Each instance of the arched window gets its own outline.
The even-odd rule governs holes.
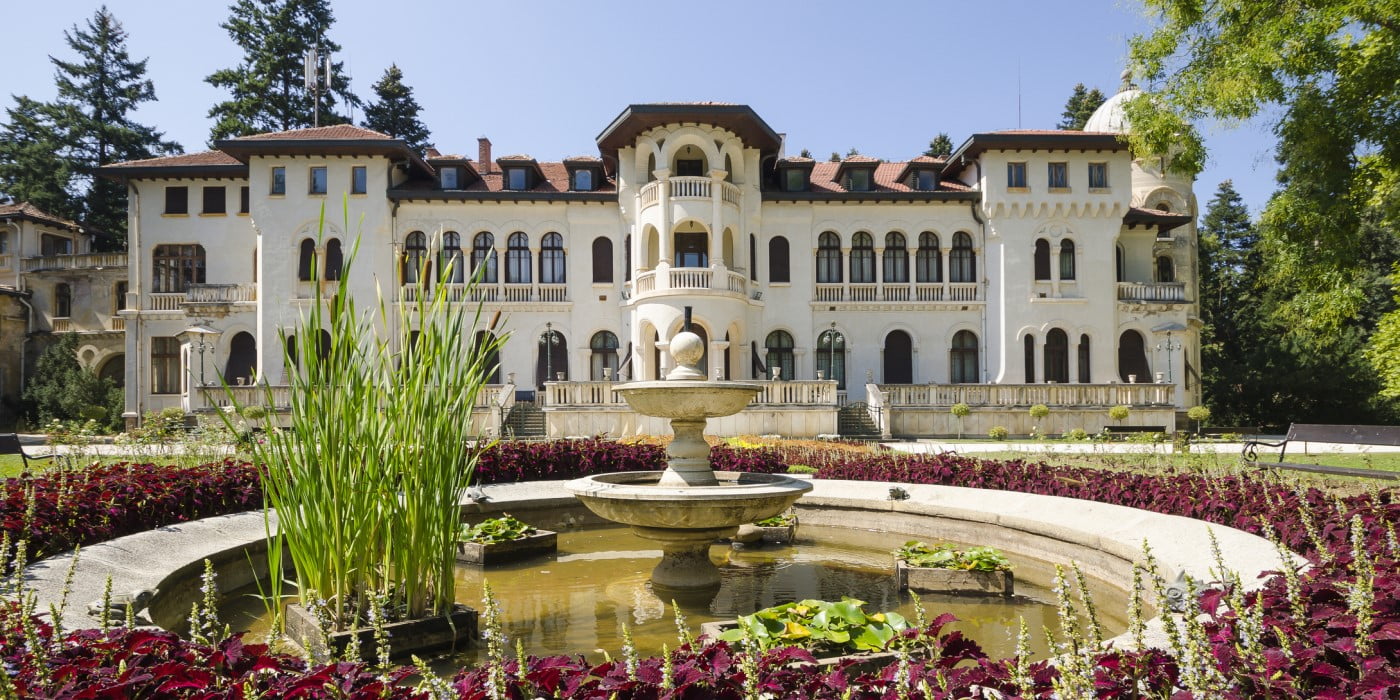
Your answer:
[[[942,272],[940,242],[937,235],[931,232],[924,232],[919,235],[916,265],[916,281],[920,283],[942,283]]]
[[[857,232],[853,237],[850,258],[850,283],[875,283],[875,272],[873,240],[869,233]]]
[[[540,281],[544,284],[562,284],[566,282],[565,252],[561,235],[555,232],[550,232],[543,236],[540,260]]]
[[[514,232],[508,238],[506,283],[527,284],[531,282],[531,252],[528,245],[528,236],[522,232]]]
[[[1125,281],[1125,256],[1124,251],[1121,245],[1115,245],[1115,278],[1117,282],[1121,282]]]
[[[792,380],[795,376],[795,366],[794,343],[792,336],[785,331],[779,330],[769,333],[765,341],[765,361],[769,371],[769,380],[775,368],[779,370],[778,379],[783,380]]]
[[[477,331],[474,337],[474,346],[475,352],[485,354],[482,362],[484,370],[483,375],[483,381],[488,384],[500,384],[500,376],[499,349],[496,345],[496,337],[488,331]]]
[[[426,235],[421,231],[413,231],[406,236],[402,268],[402,278],[404,282],[410,284],[425,281],[422,277],[427,260],[427,254]]]
[[[71,316],[72,310],[72,294],[70,285],[66,283],[57,283],[54,289],[54,317],[67,318]]]
[[[828,329],[819,334],[818,338],[815,369],[824,372],[826,379],[837,381],[837,389],[846,389],[845,357],[846,341],[844,334],[833,329]]]
[[[842,283],[842,254],[839,236],[833,232],[827,231],[820,235],[817,256],[817,283]]]
[[[326,242],[325,253],[325,279],[332,281],[341,279],[344,262],[342,244],[338,238],[331,238]]]
[[[489,232],[480,232],[474,236],[471,261],[473,275],[480,275],[479,282],[485,284],[494,284],[498,282],[497,261],[496,252],[494,248],[494,236]]]
[[[592,243],[591,249],[592,261],[592,280],[594,284],[612,283],[614,278],[613,269],[614,264],[613,257],[613,247],[611,239],[604,237],[596,237]]]
[[[1047,281],[1051,279],[1050,251],[1049,242],[1044,238],[1035,240],[1034,249],[1034,279],[1038,281]]]
[[[1035,383],[1035,339],[1033,335],[1027,334],[1023,340],[1024,366],[1024,383]]]
[[[256,342],[254,337],[246,331],[240,331],[230,340],[229,354],[224,371],[224,381],[231,385],[243,385],[252,384],[256,370],[257,358]]]
[[[447,283],[462,283],[465,275],[460,235],[456,232],[450,231],[444,233],[442,237],[442,248],[439,254],[439,274],[444,276],[443,281]]]
[[[976,282],[976,260],[971,236],[964,232],[958,232],[954,234],[949,260],[949,272],[950,282],[957,283],[967,283]]]
[[[1174,264],[1172,258],[1164,255],[1156,257],[1156,282],[1167,283],[1175,282]]]
[[[317,258],[315,241],[310,238],[306,238],[301,241],[299,248],[298,265],[298,280],[303,281],[311,281],[317,279],[316,270],[316,258]]]
[[[651,153],[648,157],[645,179],[648,183],[656,180],[655,171],[657,170],[655,153]]]
[[[610,331],[599,331],[593,335],[590,341],[591,358],[590,367],[590,378],[594,381],[601,381],[607,379],[616,380],[619,361],[618,354],[619,343],[617,337]],[[604,376],[604,370],[607,370],[607,377]]]
[[[111,381],[113,385],[118,388],[125,388],[125,369],[124,354],[119,353],[111,356],[101,365],[98,373],[100,378]]]
[[[538,342],[536,377],[536,388],[542,390],[546,381],[557,381],[561,374],[563,380],[568,380],[568,354],[565,336],[559,330],[553,330],[539,335]]]
[[[912,339],[906,331],[896,330],[889,333],[884,340],[883,359],[883,382],[890,384],[911,384],[913,380]]]
[[[1128,330],[1121,334],[1119,341],[1118,356],[1119,373],[1121,381],[1128,382],[1135,381],[1139,383],[1146,383],[1151,382],[1150,372],[1147,361],[1144,338],[1140,333],[1134,330]]]
[[[153,252],[153,265],[154,269],[152,291],[156,293],[170,293],[185,292],[191,284],[203,284],[205,280],[205,251],[201,245],[157,245]]]
[[[1061,280],[1076,280],[1075,247],[1074,242],[1070,240],[1062,240],[1059,253],[1059,276]]]
[[[909,282],[908,263],[908,254],[905,236],[898,232],[890,232],[886,234],[883,259],[882,281],[886,283],[905,283]]]
[[[769,283],[790,283],[790,250],[788,240],[782,236],[776,236],[769,240],[768,262],[769,270]]]
[[[1069,367],[1068,338],[1066,333],[1057,327],[1047,332],[1044,353],[1044,380],[1048,383],[1069,383]]]
[[[1077,351],[1078,359],[1078,381],[1081,383],[1091,383],[1091,350],[1090,339],[1087,334],[1081,334]]]
[[[955,334],[950,351],[950,383],[976,383],[980,382],[978,362],[978,337],[970,331],[962,330]]]

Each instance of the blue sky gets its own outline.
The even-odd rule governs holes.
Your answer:
[[[477,136],[490,136],[497,155],[526,152],[543,161],[596,152],[594,137],[630,102],[714,100],[749,104],[786,139],[791,154],[808,147],[818,158],[855,147],[865,154],[897,161],[918,155],[935,134],[946,130],[957,145],[972,133],[1007,128],[1053,128],[1076,81],[1114,93],[1126,58],[1126,38],[1150,28],[1150,21],[1133,0],[839,3],[814,0],[602,3],[539,0],[508,2],[425,0],[395,3],[335,1],[336,24],[330,32],[362,98],[392,61],[402,67],[439,149],[474,156]],[[225,1],[191,0],[174,5],[149,0],[108,0],[108,6],[127,28],[132,56],[148,58],[159,102],[145,104],[136,116],[192,150],[204,149],[210,124],[205,113],[225,95],[203,82],[208,73],[237,63],[240,54],[219,25],[229,14]],[[47,0],[7,14],[6,40],[0,43],[0,104],[10,107],[12,93],[51,100],[54,90],[49,55],[68,56],[61,32],[91,16],[98,3],[78,0]],[[1273,136],[1266,123],[1232,126],[1201,124],[1212,156],[1196,187],[1203,208],[1221,180],[1231,179],[1255,213],[1274,189]]]

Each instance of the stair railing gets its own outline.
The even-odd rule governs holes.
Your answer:
[[[887,403],[887,397],[877,384],[867,382],[866,389],[866,410],[872,421],[878,428],[882,439],[890,439],[892,435],[889,412],[884,410]]]

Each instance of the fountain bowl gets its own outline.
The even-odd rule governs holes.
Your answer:
[[[693,380],[682,381],[662,380],[630,382],[613,388],[635,411],[644,415],[670,419],[696,420],[733,415],[743,410],[764,386],[758,384],[727,381]]]
[[[783,475],[739,472],[714,472],[718,484],[711,486],[672,486],[658,485],[662,471],[640,471],[602,474],[570,481],[566,486],[593,512],[603,518],[635,527],[674,529],[717,529],[732,528],[779,514],[814,487],[810,482]]]

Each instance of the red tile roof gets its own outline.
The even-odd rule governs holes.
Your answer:
[[[221,151],[215,150],[209,150],[195,153],[120,162],[104,166],[108,168],[162,167],[229,165],[241,165],[238,160]]]
[[[567,167],[564,162],[536,162],[543,179],[534,188],[524,191],[539,193],[559,193],[571,191]],[[462,190],[468,192],[511,192],[505,188],[504,174],[497,168],[483,175]],[[437,191],[436,183],[425,180],[415,180],[397,188],[403,190]],[[605,177],[595,182],[595,188],[592,192],[612,193],[616,191],[614,180]],[[479,173],[480,169],[475,161],[467,161]],[[513,156],[499,160],[509,160],[517,158]]]
[[[21,218],[71,229],[76,230],[82,230],[81,226],[74,222],[49,213],[27,202],[0,205],[0,218]]]
[[[909,187],[898,180],[899,175],[903,172],[907,164],[903,162],[882,162],[875,169],[875,180],[873,192],[915,192],[920,191]],[[841,193],[847,192],[836,179],[841,163],[821,162],[815,164],[810,177],[811,192]],[[940,179],[938,191],[971,191],[969,187],[960,182]]]
[[[234,138],[233,141],[258,140],[393,140],[393,137],[383,133],[348,124],[335,125],[256,134]]]
[[[853,154],[845,157],[841,162],[848,163],[876,163],[880,162],[880,159],[860,154]]]

